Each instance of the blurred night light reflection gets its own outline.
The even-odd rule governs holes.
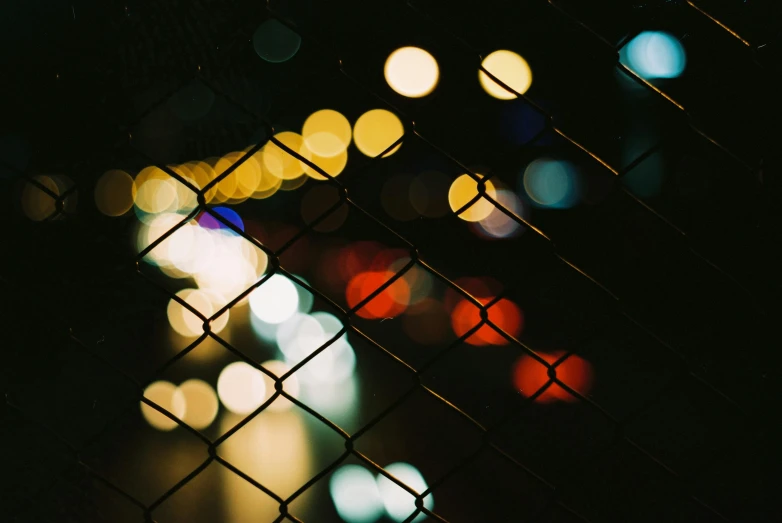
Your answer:
[[[384,72],[386,80],[391,88],[401,95],[412,98],[419,98],[430,94],[435,88],[439,79],[439,68],[436,60],[429,52],[417,47],[402,47],[391,53],[385,63]]]
[[[669,33],[656,31],[644,31],[634,38],[620,51],[620,59],[625,65],[644,79],[666,78],[676,78],[682,74],[686,66],[686,58],[685,51],[680,41]]]
[[[55,195],[55,197],[44,191],[38,186],[31,183],[25,183],[21,198],[22,209],[25,215],[30,219],[34,221],[42,221],[48,218],[56,212],[56,199],[60,194],[59,188],[55,182],[50,176],[38,175],[32,178]]]
[[[521,309],[508,299],[503,298],[488,307],[487,311],[489,320],[497,327],[512,337],[517,337],[523,331],[524,319]],[[451,312],[452,328],[457,337],[461,337],[481,322],[480,309],[471,302],[462,298]],[[492,327],[484,323],[480,328],[466,339],[466,343],[477,346],[492,345],[505,345],[509,343],[505,337]],[[481,304],[485,305],[492,301],[490,298],[476,298]]]
[[[515,364],[513,370],[513,384],[522,395],[530,397],[546,384],[549,380],[548,369],[538,361],[527,355],[523,355]],[[588,393],[591,388],[593,375],[591,363],[576,355],[572,354],[556,368],[556,378],[569,387],[583,395]],[[542,403],[550,403],[556,401],[574,402],[579,400],[556,383],[552,382],[550,386],[539,396],[534,401]],[[562,351],[547,353],[537,351],[538,355],[549,364],[553,364],[566,353]]]
[[[236,234],[230,228],[211,214],[204,211],[197,219],[198,223],[202,228],[209,229],[222,229],[231,234]],[[211,210],[242,231],[245,230],[243,221],[242,220],[237,212],[227,207],[222,206],[212,208]]]
[[[284,276],[275,274],[250,293],[249,298],[252,313],[262,321],[272,324],[279,324],[285,321],[295,314],[299,305],[299,297],[297,289],[293,282]]]
[[[148,386],[144,391],[144,397],[148,400],[180,419],[184,417],[186,413],[186,400],[184,395],[176,386],[169,382],[165,381],[156,381]],[[141,401],[141,411],[143,416],[150,425],[155,428],[162,431],[168,431],[172,430],[178,426],[176,422],[147,404]]]
[[[534,204],[540,207],[556,209],[562,209],[574,206],[580,198],[581,183],[580,174],[576,167],[570,162],[548,158],[540,158],[531,162],[523,172],[521,183],[523,190]]]
[[[495,207],[488,216],[477,222],[476,229],[480,235],[492,238],[509,238],[517,236],[524,231],[523,225],[500,209]],[[515,193],[509,190],[502,189],[498,189],[495,198],[497,202],[515,216],[521,218],[525,217],[524,206],[522,202]]]
[[[221,444],[219,448],[219,456],[285,499],[311,479],[316,472],[313,462],[313,434],[309,433],[300,409],[292,409],[281,412],[262,412]],[[232,523],[245,523],[253,521],[273,521],[280,517],[280,503],[262,492],[245,479],[226,467],[221,468],[225,515],[221,522]],[[240,422],[243,416],[229,414],[221,417],[220,432],[225,433]],[[298,498],[300,502],[307,503],[312,489],[303,492]]]
[[[123,215],[130,210],[133,205],[133,178],[127,173],[121,170],[109,170],[103,174],[96,184],[94,193],[96,206],[100,212],[105,215],[114,217]]]
[[[448,200],[452,211],[456,212],[473,200],[479,195],[478,183],[469,174],[463,174],[455,179],[451,185],[448,194]],[[484,219],[490,215],[495,209],[493,204],[481,196],[478,200],[473,203],[459,214],[458,217],[469,222],[477,222]],[[485,193],[496,200],[496,191],[492,182],[487,180],[485,183]]]
[[[330,109],[323,109],[311,114],[304,122],[301,135],[306,146],[312,154],[322,158],[332,158],[345,152],[350,144],[352,136],[352,130],[348,119],[337,111]],[[330,173],[329,169],[323,169]],[[321,175],[320,179],[325,179]]]
[[[380,473],[377,477],[377,484],[387,515],[396,522],[404,521],[416,511],[414,496],[394,482]],[[418,494],[423,493],[428,487],[424,478],[417,468],[407,463],[397,462],[384,467],[386,471]],[[427,510],[432,510],[434,506],[433,494],[429,494],[423,500],[423,505]],[[422,512],[411,521],[416,522],[424,520],[427,516]]]
[[[298,51],[301,45],[301,37],[276,19],[272,18],[263,22],[255,31],[252,39],[254,49],[258,56],[264,60],[271,63],[280,63],[285,62],[293,58]]]
[[[354,142],[359,151],[365,155],[373,158],[378,156],[404,135],[404,126],[396,115],[384,109],[373,109],[362,114],[355,123],[353,131]],[[393,154],[402,146],[401,142],[383,156],[387,157]]]
[[[356,313],[360,317],[368,319],[378,319],[395,317],[403,312],[409,303],[410,291],[407,283],[403,277],[396,280],[359,309]],[[360,273],[351,279],[346,289],[346,300],[350,308],[354,307],[364,300],[395,275],[389,271],[367,271]]]
[[[264,401],[266,390],[263,372],[243,362],[235,362],[226,366],[219,375],[217,383],[217,390],[220,401],[230,411],[236,414],[248,414],[260,406]]]
[[[272,175],[285,181],[297,179],[304,174],[304,164],[292,155],[273,142],[269,141],[262,149],[262,161],[264,168],[268,170]],[[289,149],[297,152],[305,158],[310,159],[311,155],[310,151],[307,147],[303,147],[305,142],[301,135],[288,131],[275,134],[274,138],[280,142]]]
[[[345,465],[336,469],[329,480],[329,490],[335,507],[342,520],[348,523],[374,523],[383,515],[384,507],[375,477],[370,471],[359,465]]]
[[[488,55],[482,62],[483,68],[515,91],[520,94],[524,94],[532,84],[532,72],[527,62],[518,54],[508,50],[498,50]],[[479,69],[478,75],[481,86],[492,97],[503,100],[511,100],[518,96],[514,93],[509,91],[489,77],[486,73]]]
[[[182,420],[187,424],[192,427],[199,430],[208,427],[214,420],[218,414],[219,404],[217,396],[213,388],[207,383],[201,380],[195,379],[190,379],[180,384],[178,390],[182,395],[185,401],[186,407]]]

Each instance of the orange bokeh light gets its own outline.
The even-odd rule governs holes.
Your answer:
[[[409,302],[410,290],[404,278],[399,278],[356,312],[358,316],[369,319],[375,319],[395,317],[404,312]],[[360,273],[352,278],[348,284],[346,291],[346,297],[349,307],[354,307],[394,276],[394,272],[386,271],[369,271]]]
[[[516,337],[521,333],[523,326],[523,315],[521,309],[511,301],[503,298],[492,305],[487,309],[489,321],[511,336]],[[459,338],[481,322],[480,309],[468,300],[462,299],[454,308],[451,314],[452,329]],[[466,343],[477,346],[490,345],[504,345],[509,342],[498,332],[488,324],[484,324],[475,332],[466,339]],[[484,305],[490,302],[491,298],[477,298],[480,303]]]
[[[513,372],[513,383],[517,390],[527,398],[535,393],[549,381],[547,368],[542,364],[528,355],[524,355],[515,364]],[[579,393],[585,394],[591,389],[592,381],[592,368],[589,362],[576,355],[571,355],[556,368],[556,375],[558,380]],[[555,382],[554,382],[534,401],[542,403],[550,403],[556,401],[574,402],[578,399]],[[550,364],[554,363],[566,353],[562,351],[551,353],[538,353],[540,357]]]

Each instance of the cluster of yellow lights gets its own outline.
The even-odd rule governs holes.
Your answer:
[[[199,430],[208,427],[216,418],[219,408],[217,396],[213,388],[206,382],[196,379],[192,379],[184,382],[178,387],[167,381],[157,381],[149,385],[144,391],[145,398],[194,428]],[[169,417],[141,401],[141,411],[143,416],[152,427],[162,431],[170,431],[177,427],[177,423]]]
[[[448,200],[452,211],[456,212],[478,196],[479,192],[477,181],[467,174],[463,174],[454,180],[450,187],[448,194]],[[495,209],[494,205],[482,196],[465,210],[457,215],[462,219],[469,222],[478,222],[488,217]],[[485,183],[485,194],[496,200],[496,190],[491,182],[488,179]]]

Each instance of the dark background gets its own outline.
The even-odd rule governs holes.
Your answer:
[[[134,219],[101,217],[91,200],[95,181],[106,169],[183,161],[224,153],[266,139],[263,122],[293,130],[312,111],[332,104],[352,121],[371,107],[393,108],[406,124],[405,142],[397,155],[374,163],[354,152],[342,180],[352,200],[417,247],[421,258],[450,280],[465,276],[492,276],[524,311],[527,325],[519,340],[534,350],[569,350],[593,363],[595,382],[589,401],[545,406],[522,401],[503,381],[520,347],[503,347],[480,353],[461,343],[420,374],[420,382],[490,429],[489,438],[427,394],[417,391],[355,445],[381,465],[400,459],[417,464],[431,485],[480,447],[480,455],[435,488],[435,512],[448,521],[777,521],[782,512],[776,497],[779,458],[780,180],[779,85],[782,14],[776,2],[726,0],[694,3],[741,37],[737,38],[686,1],[483,1],[479,3],[432,0],[351,2],[210,0],[145,2],[38,0],[0,6],[1,65],[0,182],[5,236],[0,261],[3,307],[0,453],[6,484],[0,494],[3,510],[13,521],[141,521],[142,512],[123,501],[105,502],[112,495],[78,464],[93,459],[78,452],[93,437],[112,450],[99,455],[113,471],[119,455],[135,455],[147,432],[137,411],[122,410],[139,397],[117,368],[141,380],[170,356],[160,350],[168,297],[136,274],[131,238]],[[530,231],[506,241],[481,241],[455,216],[398,223],[384,212],[377,195],[389,174],[436,168],[455,178],[468,166],[483,166],[513,189],[529,160],[553,154],[576,162],[589,181],[590,199],[569,211],[533,210],[529,220],[547,236]],[[683,42],[689,63],[681,78],[653,83],[685,111],[638,83],[617,66],[617,48],[640,30],[667,30]],[[355,337],[363,421],[370,420],[409,388],[412,374]],[[442,74],[437,91],[423,100],[403,99],[388,88],[381,74],[385,56],[401,45],[420,45],[438,57]],[[18,209],[23,175],[66,173],[78,186],[76,211],[60,220],[32,224]],[[487,97],[474,80],[481,57],[500,47],[517,51],[527,59],[535,76],[526,101],[501,102]],[[306,278],[312,278],[319,248],[341,240],[376,240],[390,247],[406,247],[380,225],[351,209],[347,224],[335,234],[308,233],[308,253],[287,259]],[[298,55],[282,65],[259,61],[250,41],[257,26],[272,15],[286,19],[304,38]],[[177,91],[207,84],[217,97],[211,113],[194,125],[178,126],[155,110]],[[416,349],[395,325],[356,321],[357,327],[415,368],[445,346]],[[298,211],[302,190],[236,208],[246,218],[303,227]],[[291,513],[309,522],[336,518],[322,479],[309,507],[292,506]],[[631,181],[662,171],[661,193],[647,197]],[[199,505],[204,522],[220,517],[208,498]],[[170,510],[157,521],[194,520]],[[621,173],[617,177],[573,142]],[[136,465],[141,479],[160,472]],[[158,439],[148,452],[167,455]]]

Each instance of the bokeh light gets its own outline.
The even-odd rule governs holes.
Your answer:
[[[336,177],[343,172],[348,162],[348,154],[347,149],[332,157],[323,157],[310,152],[309,160],[313,163],[320,169],[324,171],[331,177]],[[316,170],[303,162],[301,162],[305,174],[310,177],[317,180],[325,180],[329,179]],[[307,154],[302,153],[302,156],[307,157]]]
[[[185,397],[179,389],[172,383],[165,381],[156,381],[148,386],[144,391],[143,396],[148,400],[167,411],[179,419],[183,419],[186,413],[186,401]],[[142,415],[151,426],[162,431],[170,431],[178,426],[176,422],[157,410],[143,402],[140,402]]]
[[[346,151],[351,142],[352,130],[348,119],[337,111],[330,109],[323,109],[311,114],[304,122],[301,135],[307,148],[316,156],[323,158],[332,158]],[[330,174],[330,170],[323,168]]]
[[[201,335],[204,331],[203,327],[204,321],[182,305],[179,302],[172,298],[169,302],[167,309],[167,316],[171,327],[179,334],[186,337],[195,337]],[[206,293],[197,289],[184,289],[177,292],[175,295],[196,310],[208,318],[214,313],[212,301]]]
[[[385,63],[384,72],[385,78],[391,88],[398,93],[406,97],[419,98],[430,94],[435,88],[439,79],[439,68],[436,60],[429,52],[417,47],[403,47],[391,53]]]
[[[271,324],[278,324],[284,322],[296,313],[298,309],[298,293],[294,284],[287,277],[275,274],[250,293],[249,298],[252,313],[264,322]]]
[[[221,206],[212,208],[211,210],[239,229],[243,231],[245,230],[243,221],[237,212],[230,208]],[[211,214],[203,211],[197,220],[199,225],[206,229],[224,229],[227,233],[234,234],[234,232]]]
[[[270,18],[262,23],[255,31],[252,39],[254,49],[258,56],[264,60],[271,63],[281,63],[289,60],[295,56],[301,45],[301,37],[296,33],[275,18]]]
[[[489,215],[483,219],[477,222],[477,230],[483,235],[492,238],[511,238],[523,232],[524,228],[519,222],[498,208],[496,206]],[[513,215],[520,218],[524,217],[524,208],[522,202],[514,192],[504,189],[498,189],[496,195],[496,201]]]
[[[133,205],[133,178],[127,173],[121,170],[109,170],[100,177],[96,185],[94,194],[96,206],[100,212],[108,216],[114,217],[123,215],[130,210]]]
[[[235,362],[226,366],[221,372],[218,378],[217,387],[218,396],[223,405],[230,411],[236,414],[248,414],[256,409],[263,403],[266,390],[263,373],[257,369],[244,362]]]
[[[291,368],[285,362],[277,360],[268,360],[260,365],[279,378],[289,372]],[[293,397],[298,399],[299,391],[299,383],[295,372],[282,382],[284,392]],[[295,405],[288,399],[279,395],[266,409],[273,412],[282,412],[290,409]],[[263,401],[267,401],[275,392],[275,380],[262,372],[265,385],[265,394]]]
[[[383,515],[384,507],[374,475],[366,469],[358,465],[344,465],[335,470],[329,481],[329,488],[332,500],[341,519],[348,523],[374,523]]]
[[[686,54],[681,42],[669,33],[656,31],[647,31],[641,33],[632,39],[622,51],[623,62],[632,70],[644,79],[667,78],[676,78],[682,74],[686,66]]]
[[[135,206],[144,213],[153,214],[176,211],[178,207],[177,181],[161,169],[155,166],[149,166],[139,172],[133,182],[132,191]]]
[[[370,319],[378,319],[395,317],[402,313],[409,303],[410,292],[406,280],[402,277],[397,280],[378,294],[356,312],[359,317]],[[367,271],[358,274],[349,281],[346,291],[346,300],[350,308],[354,307],[365,299],[395,275],[389,271]]]
[[[298,178],[304,174],[304,164],[298,159],[283,149],[273,142],[269,141],[262,149],[262,158],[263,166],[274,176],[283,180],[293,180]],[[276,139],[289,149],[298,153],[309,160],[311,155],[310,151],[307,147],[303,147],[304,141],[301,135],[288,131],[277,133],[274,137]]]
[[[217,415],[219,408],[219,403],[216,393],[212,387],[204,381],[197,379],[190,379],[180,384],[178,389],[184,398],[186,405],[183,421],[193,428],[200,430],[208,427],[213,422]]]
[[[479,194],[478,183],[470,175],[464,174],[454,180],[450,187],[448,194],[448,199],[451,210],[456,212],[472,200]],[[495,208],[491,202],[482,197],[459,214],[458,217],[469,222],[476,222],[488,217]],[[493,184],[488,179],[485,183],[485,193],[491,197],[496,199],[496,191]]]
[[[532,72],[527,62],[518,54],[508,50],[498,50],[488,55],[482,62],[483,68],[519,94],[524,94],[532,84]],[[497,99],[508,100],[516,98],[516,94],[507,90],[488,76],[483,70],[479,70],[479,80],[482,87],[488,94]]]
[[[534,394],[549,381],[548,370],[544,365],[528,355],[523,355],[515,364],[513,370],[513,383],[516,389],[525,397],[529,397]],[[590,363],[577,355],[572,354],[556,368],[557,379],[572,389],[583,395],[587,394],[591,388],[593,379],[592,367]],[[535,399],[536,402],[549,403],[559,400],[569,402],[574,402],[579,400],[553,381],[548,388]],[[566,353],[562,351],[548,353],[538,352],[539,356],[549,364],[553,364]]]
[[[373,158],[380,155],[404,135],[404,127],[401,121],[395,114],[383,109],[373,109],[362,114],[355,123],[353,133],[355,146],[365,155]],[[403,145],[400,143],[382,156],[386,157],[392,155]]]
[[[522,184],[524,191],[533,203],[541,207],[556,209],[562,209],[571,207],[579,201],[581,184],[579,170],[570,162],[548,158],[540,158],[531,162],[526,168],[522,177]]]
[[[488,320],[511,336],[516,337],[520,334],[523,328],[523,315],[521,309],[508,299],[502,298],[487,309]],[[461,337],[481,322],[480,310],[471,302],[463,298],[453,310],[451,314],[452,327],[456,336]],[[509,343],[507,339],[488,324],[484,324],[480,328],[467,338],[466,343],[477,346],[490,345],[504,345]],[[491,301],[489,298],[476,298],[481,304],[485,305]]]
[[[377,476],[377,484],[387,515],[396,522],[402,522],[412,515],[415,510],[415,497],[407,491],[385,476],[381,474]],[[384,467],[386,471],[418,494],[423,493],[428,487],[424,478],[417,468],[407,463],[397,462]],[[423,500],[423,505],[427,510],[432,510],[434,506],[433,494],[429,494]],[[427,516],[422,512],[411,521],[416,522],[424,520]]]
[[[53,215],[56,211],[56,197],[60,195],[59,187],[51,177],[42,175],[36,175],[33,179],[56,195],[53,197],[34,184],[30,183],[25,183],[21,198],[22,209],[25,215],[30,219],[34,221],[42,221]]]

